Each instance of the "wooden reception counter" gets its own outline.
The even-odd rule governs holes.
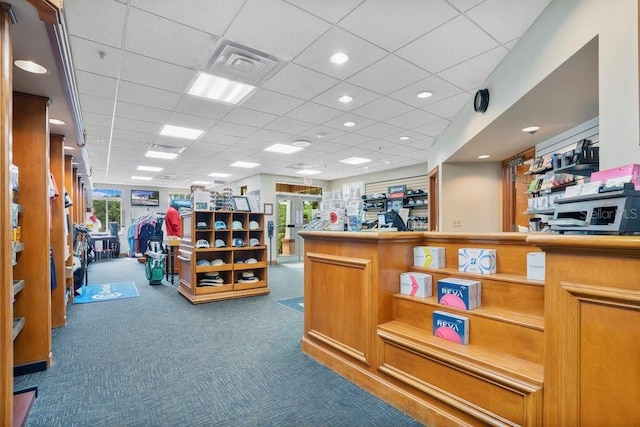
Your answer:
[[[415,232],[342,232],[300,231],[305,241],[305,315],[302,351],[377,396],[425,424],[453,426],[466,425],[633,425],[640,417],[640,407],[632,396],[640,395],[640,259],[640,237],[569,236],[517,233],[496,233],[482,234]],[[405,270],[432,274],[435,288],[436,281],[449,276],[482,281],[482,306],[470,311],[440,306],[435,297],[418,298],[400,294],[399,277]],[[432,311],[443,310],[469,318],[469,345],[457,344],[432,336]],[[497,249],[497,274],[484,275],[458,272],[457,250],[465,247]],[[445,269],[429,269],[412,266],[414,246],[445,247]],[[546,275],[544,281],[526,279],[526,253],[546,251]]]

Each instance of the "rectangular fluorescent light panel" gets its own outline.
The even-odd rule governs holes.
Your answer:
[[[313,175],[321,173],[320,171],[310,170],[300,170],[295,173],[297,173],[303,175]]]
[[[301,150],[304,148],[290,145],[283,144],[277,143],[266,148],[263,150],[267,151],[285,154],[290,154]]]
[[[212,174],[211,172],[208,176],[213,177],[217,177],[224,178],[232,176],[230,175],[232,174],[224,173],[218,173],[214,172]]]
[[[364,163],[371,161],[370,159],[361,158],[357,157],[353,157],[342,160],[340,160],[340,162],[353,165],[356,165]]]
[[[172,160],[178,157],[185,149],[185,147],[179,147],[169,146],[157,144],[151,144],[145,154],[146,158],[147,157]]]
[[[137,166],[137,170],[141,171],[154,172],[159,172],[163,170],[164,169],[160,167],[146,166]]]
[[[156,151],[148,150],[145,154],[146,157],[172,160],[177,158],[179,154],[177,153],[172,153]]]
[[[238,161],[230,165],[231,166],[235,167],[248,168],[253,168],[261,165],[255,163]]]
[[[200,73],[188,92],[188,94],[234,105],[239,103],[255,89],[255,86],[250,85],[234,81],[204,73]]]
[[[197,139],[204,131],[200,130],[182,127],[165,124],[161,130],[160,135],[166,136],[186,139],[193,140]]]
[[[153,179],[151,177],[141,176],[131,176],[131,179],[138,180],[144,180],[149,181]]]
[[[192,183],[198,185],[207,185],[212,183],[209,181],[203,181],[195,180],[197,181],[193,181]]]

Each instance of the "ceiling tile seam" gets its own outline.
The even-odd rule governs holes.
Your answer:
[[[463,14],[466,18],[483,32],[490,38],[498,44],[498,46],[502,46],[503,44],[502,42],[493,36],[480,24],[475,21],[472,17],[467,15],[468,10],[467,12],[463,13]],[[477,5],[470,9],[471,10],[478,6],[479,5]],[[527,29],[529,28],[528,26]]]

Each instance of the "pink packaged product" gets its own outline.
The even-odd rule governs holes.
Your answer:
[[[635,190],[640,190],[640,164],[630,164],[628,165],[591,173],[591,182],[600,181],[603,186],[612,187],[621,185],[625,182],[630,182],[634,184]]]

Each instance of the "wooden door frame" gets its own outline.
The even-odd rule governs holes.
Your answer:
[[[429,210],[428,227],[429,231],[435,231],[439,230],[439,224],[438,226],[439,218],[439,164],[428,173],[429,187],[428,204],[429,202]]]
[[[535,157],[535,146],[534,146],[513,156],[502,161],[502,194],[503,198],[502,209],[502,232],[512,232],[512,226],[515,222],[514,211],[516,202],[513,183],[509,163],[521,157],[524,162],[531,160]]]

